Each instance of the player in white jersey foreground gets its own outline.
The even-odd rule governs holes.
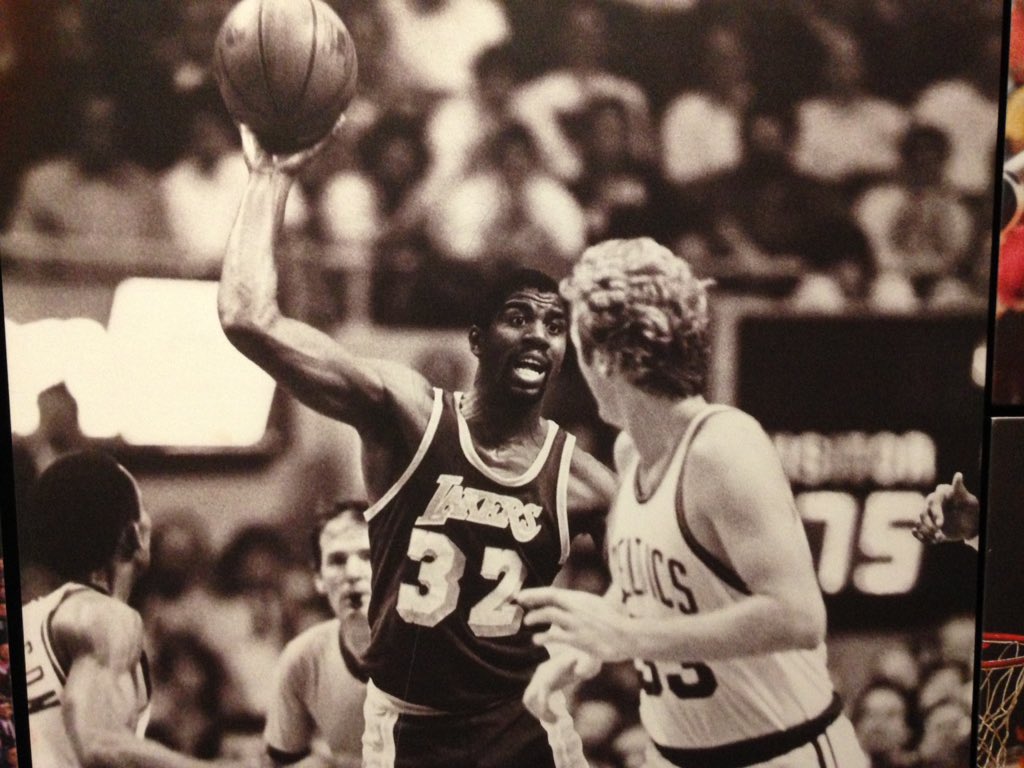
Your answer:
[[[571,331],[584,375],[596,398],[602,419],[623,430],[615,449],[620,485],[609,517],[607,541],[612,587],[604,597],[548,587],[520,591],[518,601],[529,609],[525,623],[550,626],[535,641],[568,645],[578,651],[557,654],[538,669],[524,699],[533,713],[547,719],[550,693],[598,670],[597,662],[634,659],[642,678],[640,717],[653,742],[646,764],[730,768],[757,765],[792,768],[860,768],[867,765],[826,670],[826,618],[806,536],[787,481],[770,440],[753,418],[735,409],[707,403],[701,394],[708,369],[709,321],[705,283],[693,276],[687,264],[651,239],[609,241],[588,249],[561,290],[571,307]]]
[[[23,606],[26,672],[32,764],[41,768],[197,768],[212,764],[184,756],[142,737],[149,715],[150,688],[140,615],[125,603],[137,576],[149,563],[151,522],[134,479],[115,459],[98,452],[81,452],[59,459],[43,472],[31,490],[24,522],[30,555],[41,569],[42,594]],[[218,762],[225,768],[238,763]]]
[[[316,572],[315,583],[317,591],[325,596],[336,618],[315,625],[292,640],[283,651],[269,705],[264,737],[271,766],[300,765],[304,768],[358,768],[361,764],[361,740],[364,726],[363,709],[366,693],[366,678],[359,659],[369,636],[367,613],[370,589],[370,560],[368,527],[362,516],[367,506],[359,501],[338,502],[315,531]]]

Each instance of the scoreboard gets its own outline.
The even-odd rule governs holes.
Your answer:
[[[963,471],[968,487],[978,491],[983,417],[983,348],[987,323],[984,311],[943,314],[887,315],[864,314],[822,315],[783,313],[751,303],[725,301],[716,317],[716,348],[721,354],[715,369],[712,398],[734,404],[758,418],[773,439],[790,482],[812,546],[818,578],[829,609],[830,629],[909,628],[934,623],[956,613],[973,613],[977,596],[977,554],[961,544],[922,545],[911,534],[929,492],[940,482],[949,482],[955,471]]]

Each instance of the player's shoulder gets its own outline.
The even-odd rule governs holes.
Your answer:
[[[720,464],[724,462],[731,464],[742,464],[743,459],[769,454],[773,449],[770,438],[760,423],[750,414],[735,408],[726,408],[710,414],[700,426],[693,438],[689,451],[688,459],[711,464]]]
[[[56,645],[64,649],[71,659],[84,654],[88,654],[111,660],[136,661],[142,653],[144,632],[141,617],[133,608],[114,598],[94,590],[84,590],[72,594],[55,608],[50,621],[50,631]]]
[[[331,619],[312,626],[302,632],[287,643],[280,656],[280,666],[287,673],[298,674],[300,670],[307,669],[331,647],[337,647],[339,642],[340,623],[339,619]]]

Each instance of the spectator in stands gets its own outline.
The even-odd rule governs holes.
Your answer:
[[[0,701],[0,747],[5,751],[16,746],[16,735],[13,720],[13,711],[10,699],[4,699]]]
[[[613,757],[611,750],[612,741],[621,727],[622,716],[616,702],[607,699],[596,698],[579,701],[573,713],[574,726],[582,741],[584,755],[592,768],[596,765],[611,765]]]
[[[652,746],[650,738],[641,724],[635,724],[624,729],[618,734],[612,743],[612,750],[616,759],[616,765],[620,768],[643,768],[646,761],[647,750]]]
[[[24,441],[25,446],[31,454],[37,474],[41,472],[51,463],[62,455],[88,447],[90,439],[81,431],[77,402],[63,380],[43,390],[36,398],[39,411],[39,425],[35,432]]]
[[[916,124],[931,126],[940,130],[950,139],[950,157],[945,169],[944,180],[949,188],[969,197],[979,199],[988,215],[984,225],[990,229],[993,186],[993,159],[996,148],[999,104],[999,77],[1002,52],[1000,34],[989,34],[968,69],[962,75],[934,82],[921,93],[911,110]]]
[[[800,306],[814,306],[817,310],[838,309],[860,293],[867,264],[867,252],[863,237],[850,218],[840,196],[830,186],[793,168],[790,157],[797,130],[792,112],[753,106],[743,124],[744,162],[718,185],[714,195],[704,205],[706,272],[743,290],[796,291],[792,300]]]
[[[425,250],[423,233],[425,214],[418,191],[430,160],[420,120],[397,113],[389,113],[381,118],[359,141],[357,149],[358,163],[356,168],[338,172],[327,181],[321,194],[318,218],[320,231],[329,248],[323,264],[328,292],[338,296],[341,288],[357,274],[373,275],[373,303],[378,318],[398,322],[408,321],[416,307],[415,283],[424,266]]]
[[[248,171],[237,143],[237,131],[226,113],[210,93],[192,113],[188,144],[185,155],[162,175],[161,184],[172,241],[180,247],[186,260],[201,265],[219,267],[231,228],[244,190]],[[306,204],[300,188],[289,196],[286,208],[286,223],[292,231],[301,227],[306,221]]]
[[[587,222],[587,240],[592,243],[611,238],[649,236],[662,239],[662,230],[670,214],[665,208],[665,190],[655,167],[636,155],[630,142],[628,114],[620,101],[608,97],[591,102],[583,117],[580,144],[584,167],[583,176],[570,188],[584,209]]]
[[[868,93],[864,85],[862,56],[857,40],[841,27],[821,25],[821,34],[825,49],[824,81],[825,92],[800,103],[797,109],[798,130],[794,152],[795,165],[799,171],[814,178],[855,190],[873,177],[892,172],[899,163],[898,145],[909,121],[907,111],[894,103]]]
[[[119,105],[112,95],[92,92],[83,97],[78,107],[78,146],[75,154],[42,162],[27,172],[10,223],[10,230],[58,236],[79,236],[101,238],[161,238],[167,231],[163,201],[153,175],[123,156]]]
[[[920,670],[918,660],[906,642],[898,642],[880,652],[871,665],[872,674],[877,679],[887,681],[907,690],[915,690],[920,682]]]
[[[708,183],[736,169],[744,157],[744,126],[747,110],[754,94],[748,75],[749,62],[743,40],[736,29],[721,23],[707,29],[703,43],[703,54],[697,63],[701,76],[700,88],[679,94],[666,108],[660,126],[662,171],[666,179],[678,187],[691,188],[699,196]]]
[[[970,679],[966,668],[958,662],[945,662],[941,661],[923,670],[921,683],[917,691],[917,703],[918,711],[924,712],[942,701],[949,699],[961,700],[963,696],[965,683]]]
[[[592,0],[575,0],[569,4],[564,21],[560,26],[561,40],[559,53],[565,65],[542,75],[520,87],[513,99],[513,107],[517,120],[529,128],[534,137],[543,165],[565,183],[577,182],[584,172],[584,163],[576,138],[580,119],[591,101],[598,98],[614,98],[622,103],[629,118],[629,137],[636,157],[650,159],[654,157],[654,138],[652,134],[650,109],[646,93],[639,84],[609,71],[607,61],[611,41],[607,20],[601,7]]]
[[[215,611],[216,605],[206,581],[215,561],[206,521],[192,509],[165,510],[155,524],[151,536],[151,564],[146,573],[137,581],[131,602],[139,607],[149,639],[155,647],[163,635],[171,633],[201,632],[205,616]]]
[[[154,688],[153,711],[146,735],[179,752],[201,758],[210,759],[220,756],[224,722],[223,702],[225,675],[221,660],[197,637],[190,634],[171,634],[161,638],[153,663]]]
[[[873,681],[863,690],[854,701],[851,718],[861,746],[870,757],[872,768],[897,768],[910,765],[913,757],[911,750],[915,736],[915,712],[912,697],[903,689],[889,681]]]
[[[970,764],[971,704],[955,698],[941,700],[924,710],[922,718],[922,731],[917,751],[918,762],[914,768],[961,768]]]
[[[210,614],[204,618],[201,638],[214,650],[224,663],[228,678],[225,706],[229,713],[244,717],[257,717],[265,713],[269,692],[266,682],[267,669],[272,669],[290,633],[284,622],[284,604],[281,585],[289,569],[289,549],[280,531],[268,525],[249,525],[237,531],[223,551],[214,569],[213,584],[219,599]]]
[[[513,121],[510,111],[510,99],[518,80],[514,46],[510,43],[503,43],[484,50],[476,59],[473,66],[474,84],[468,91],[445,98],[429,115],[425,129],[425,140],[430,156],[430,162],[424,182],[423,196],[425,204],[438,204],[454,184],[464,179],[482,160],[481,155],[500,130]]]
[[[957,270],[963,267],[974,232],[972,214],[957,192],[945,182],[945,170],[950,151],[949,139],[941,130],[926,126],[913,126],[904,134],[899,147],[901,163],[893,177],[867,190],[855,204],[855,215],[870,242],[874,261],[880,280],[876,285],[874,299],[877,305],[890,309],[909,309],[916,305],[915,297],[948,290],[948,285],[957,283]],[[884,292],[891,290],[901,298],[898,303],[889,302]],[[913,290],[899,289],[902,284],[912,286]]]
[[[387,73],[391,89],[403,93],[407,100],[421,109],[445,96],[465,92],[471,88],[473,80],[472,69],[473,63],[482,51],[507,39],[510,32],[508,21],[502,4],[493,0],[380,0],[379,7],[386,25],[388,45]]]
[[[513,262],[526,267],[539,268],[556,277],[565,275],[585,244],[585,221],[582,209],[567,189],[543,170],[532,135],[523,126],[513,124],[502,130],[490,145],[486,164],[454,189],[431,221],[431,233],[435,248],[451,261],[473,264],[485,271],[499,262]]]

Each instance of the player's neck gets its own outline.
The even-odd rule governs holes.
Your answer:
[[[513,440],[519,440],[543,434],[545,430],[541,422],[541,406],[540,402],[529,404],[520,404],[506,400],[500,403],[489,397],[477,388],[473,388],[462,396],[460,404],[460,412],[470,427],[474,443],[484,447],[495,447]]]
[[[707,404],[705,399],[699,395],[682,399],[671,399],[655,396],[635,389],[624,405],[626,428],[639,455],[641,466],[648,469],[655,467],[672,455],[693,419]]]

